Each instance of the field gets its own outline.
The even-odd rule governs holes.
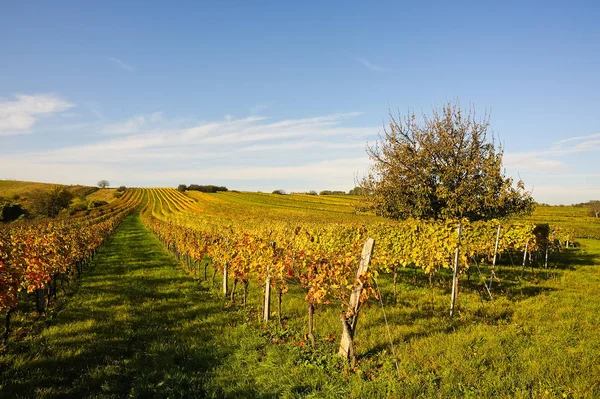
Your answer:
[[[86,196],[86,200],[89,202],[96,201],[105,201],[110,203],[116,199],[115,195],[116,189],[112,189],[106,188],[105,189],[101,189],[94,192]]]
[[[377,266],[379,240],[375,242],[373,293],[361,308],[354,341],[357,360],[354,367],[337,355],[342,329],[340,316],[348,288],[320,285],[332,295],[314,305],[314,349],[308,332],[307,293],[311,292],[299,269],[273,286],[273,292],[286,283],[279,313],[274,292],[269,322],[263,322],[263,296],[262,263],[253,256],[270,248],[256,246],[256,252],[243,255],[252,266],[240,261],[239,248],[256,244],[249,242],[228,253],[233,240],[248,240],[255,236],[238,234],[238,229],[267,235],[280,244],[288,234],[300,228],[324,229],[319,238],[342,231],[376,231],[383,219],[353,212],[358,197],[294,195],[227,192],[212,194],[193,192],[180,193],[172,189],[136,190],[141,203],[102,245],[81,279],[69,285],[46,314],[37,319],[24,292],[22,307],[12,316],[13,330],[0,356],[0,397],[249,397],[464,398],[498,397],[515,398],[592,398],[600,396],[600,240],[600,224],[579,207],[538,207],[533,215],[518,223],[546,223],[574,232],[575,247],[559,247],[549,254],[547,268],[541,258],[522,266],[523,253],[512,247],[501,253],[489,297],[485,285],[493,271],[491,262],[473,264],[460,275],[458,303],[454,317],[449,317],[452,269],[442,267],[428,274],[421,267],[409,266],[396,269],[396,296],[393,269]],[[196,253],[183,251],[193,237],[215,243],[219,251]],[[168,241],[158,228],[168,228],[169,234],[183,232],[179,242]],[[228,296],[222,294],[224,265],[229,263]],[[343,255],[355,268],[358,254],[354,245],[352,255]],[[248,287],[245,306],[242,299],[244,282]],[[225,234],[226,240],[217,244],[216,234]],[[238,288],[232,298],[233,276]]]

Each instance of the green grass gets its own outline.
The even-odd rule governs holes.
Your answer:
[[[79,290],[59,313],[51,316],[42,332],[15,343],[1,359],[2,374],[0,386],[0,397],[119,397],[130,396],[181,397],[192,392],[203,393],[202,376],[210,368],[218,364],[218,348],[211,344],[211,338],[225,327],[227,320],[221,313],[219,303],[211,300],[208,294],[177,268],[176,260],[162,249],[157,241],[142,225],[137,214],[126,219],[97,256],[91,273],[85,277]]]
[[[532,215],[523,219],[537,223],[546,223],[559,227],[573,230],[574,234],[576,238],[591,238],[600,239],[600,218],[590,217],[589,210],[586,206],[537,206]]]
[[[303,397],[410,398],[553,397],[600,398],[600,241],[581,240],[582,246],[552,260],[548,270],[527,270],[522,280],[519,267],[504,259],[498,272],[501,282],[495,284],[493,303],[480,293],[481,280],[474,269],[470,280],[462,276],[457,318],[447,317],[449,302],[449,274],[443,273],[435,278],[432,290],[424,273],[410,269],[400,270],[398,303],[393,304],[391,283],[386,275],[379,279],[399,371],[395,367],[381,304],[370,300],[361,311],[356,339],[359,365],[354,371],[335,356],[341,327],[338,320],[341,307],[334,304],[319,307],[316,314],[317,349],[306,346],[306,308],[302,289],[295,284],[283,298],[283,329],[274,321],[265,326],[258,322],[261,297],[260,282],[251,281],[248,306],[242,309],[239,297],[232,306],[211,289],[211,270],[207,281],[195,281],[143,226],[137,213],[126,219],[96,257],[92,271],[83,277],[80,287],[64,307],[49,315],[41,332],[13,342],[0,360],[0,397],[241,397],[256,398]]]

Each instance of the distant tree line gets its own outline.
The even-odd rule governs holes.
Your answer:
[[[315,191],[316,190],[311,190],[307,192],[292,192],[292,194],[298,194],[315,195],[313,196],[320,195],[360,195],[361,191],[360,187],[356,187],[346,192],[339,190],[323,190],[319,192]],[[284,195],[288,193],[282,189],[277,189],[272,192],[272,194]]]
[[[180,184],[177,188],[177,190],[182,192],[187,191],[198,191],[208,193],[225,192],[229,191],[227,187],[222,186],[208,185],[204,185],[190,184],[188,187],[184,184]]]
[[[324,190],[319,192],[319,195],[345,195],[346,193],[347,192],[341,191],[333,190]]]

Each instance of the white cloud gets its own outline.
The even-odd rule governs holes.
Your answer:
[[[120,68],[130,73],[131,73],[135,72],[135,68],[121,59],[114,57],[107,57],[108,59]]]
[[[600,140],[600,133],[595,133],[597,134],[593,134],[582,136],[577,136],[565,139],[560,140],[555,143],[555,145],[566,143],[566,142],[579,141],[586,139],[593,138],[599,138]]]
[[[151,130],[164,120],[162,112],[157,112],[147,115],[138,115],[130,118],[123,122],[109,125],[104,128],[103,132],[111,134],[132,134],[141,132],[145,130]]]
[[[542,171],[552,172],[553,171],[563,171],[570,168],[561,158],[571,154],[595,151],[600,150],[600,134],[591,134],[589,135],[571,137],[554,142],[549,148],[532,151],[517,153],[506,153],[504,157],[504,163],[509,168],[525,170]]]
[[[67,110],[74,107],[74,105],[59,97],[53,94],[46,94],[28,95],[16,94],[14,100],[0,98],[0,136],[4,135],[23,134],[29,133],[39,118],[45,116],[50,116]]]
[[[358,58],[357,61],[358,61],[370,70],[374,72],[385,72],[389,71],[389,69],[385,67],[372,63],[367,60],[363,58]]]
[[[560,171],[565,169],[566,167],[563,161],[552,159],[546,159],[541,157],[536,153],[532,152],[530,153],[523,153],[505,154],[503,160],[506,167],[510,169],[536,171]]]

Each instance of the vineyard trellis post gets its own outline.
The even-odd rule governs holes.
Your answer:
[[[375,242],[373,238],[368,238],[365,243],[362,250],[360,263],[356,275],[356,279],[351,293],[347,311],[341,315],[342,328],[342,336],[339,348],[338,354],[343,357],[349,360],[354,364],[355,358],[353,339],[355,332],[361,303],[360,299],[364,284],[360,277],[367,272],[372,255]]]
[[[489,287],[488,289],[491,290],[493,281],[496,277],[495,273],[495,269],[497,257],[499,242],[500,237],[501,225],[498,225],[497,233],[496,237],[494,253],[492,263],[492,264]]]
[[[228,264],[226,261],[223,268],[223,275],[222,288],[222,292],[225,297],[227,296],[228,286]]]
[[[528,243],[530,242],[526,242],[526,243],[523,256],[522,268],[521,273],[521,277],[523,277],[524,272],[526,263],[528,247]]]
[[[457,241],[456,251],[455,249],[454,266],[452,283],[451,302],[450,313],[450,317],[453,317],[454,313],[455,305],[458,292],[458,268],[459,262],[460,246],[462,230],[462,225],[460,222],[456,232],[458,236]]]
[[[269,320],[270,310],[270,294],[271,290],[270,279],[270,267],[268,264],[266,269],[265,288],[264,300],[263,317],[263,321],[266,322]]]

